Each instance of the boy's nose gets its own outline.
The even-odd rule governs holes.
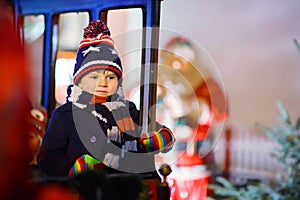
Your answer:
[[[99,85],[97,86],[107,86],[107,82],[105,78],[100,77],[97,84]]]

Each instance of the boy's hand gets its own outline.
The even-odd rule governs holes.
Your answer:
[[[87,154],[86,154],[82,156],[86,164],[90,165],[94,164],[98,164],[101,162],[91,156]]]
[[[163,128],[158,131],[159,132],[154,131],[146,133],[143,133],[141,138],[140,141],[140,142],[143,146],[147,152],[162,151],[169,150],[173,147],[175,140],[175,139],[172,133],[169,129],[165,128]]]
[[[103,169],[104,165],[104,164],[99,161],[91,156],[87,154],[83,155],[76,160],[73,166],[70,170],[69,172],[69,176],[77,174],[89,169],[90,170]]]

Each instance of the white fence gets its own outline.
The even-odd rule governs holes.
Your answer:
[[[216,145],[213,149],[215,162],[222,170],[226,170],[225,168],[226,158],[229,165],[228,171],[230,176],[231,181],[238,184],[242,184],[249,180],[258,180],[269,183],[278,183],[284,174],[282,166],[271,154],[274,150],[277,144],[273,142],[262,133],[257,132],[250,130],[238,130],[232,129],[230,131],[231,139],[228,141],[226,141],[225,132],[218,138],[214,138]],[[225,154],[227,145],[229,148],[229,157]]]

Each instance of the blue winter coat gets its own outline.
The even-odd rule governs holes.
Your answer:
[[[38,155],[38,163],[41,170],[46,174],[52,176],[67,176],[70,169],[74,164],[77,158],[85,154],[96,155],[98,160],[101,160],[106,152],[107,142],[107,138],[99,128],[99,120],[89,112],[83,109],[80,109],[69,102],[57,108],[53,112]],[[127,163],[132,163],[129,167],[131,171],[139,172],[141,170],[151,170],[155,169],[154,164],[154,159],[153,154],[136,154],[133,156],[127,156]],[[130,115],[134,123],[139,125],[139,113],[134,103],[128,101],[127,104]],[[157,123],[157,130],[163,127],[163,126]],[[118,147],[115,151],[119,151]]]

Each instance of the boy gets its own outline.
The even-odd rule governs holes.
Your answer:
[[[38,156],[38,163],[41,168],[46,174],[54,176],[70,176],[81,172],[87,169],[115,171],[136,172],[146,172],[150,170],[144,160],[152,156],[151,153],[165,152],[171,149],[175,141],[173,134],[168,128],[156,123],[156,131],[141,134],[138,127],[139,121],[139,112],[133,103],[124,99],[122,87],[122,77],[123,73],[121,61],[116,50],[108,28],[102,21],[98,20],[89,23],[84,30],[84,38],[80,43],[76,58],[76,63],[74,69],[73,80],[74,84],[69,87],[67,101],[65,104],[54,110]]]

